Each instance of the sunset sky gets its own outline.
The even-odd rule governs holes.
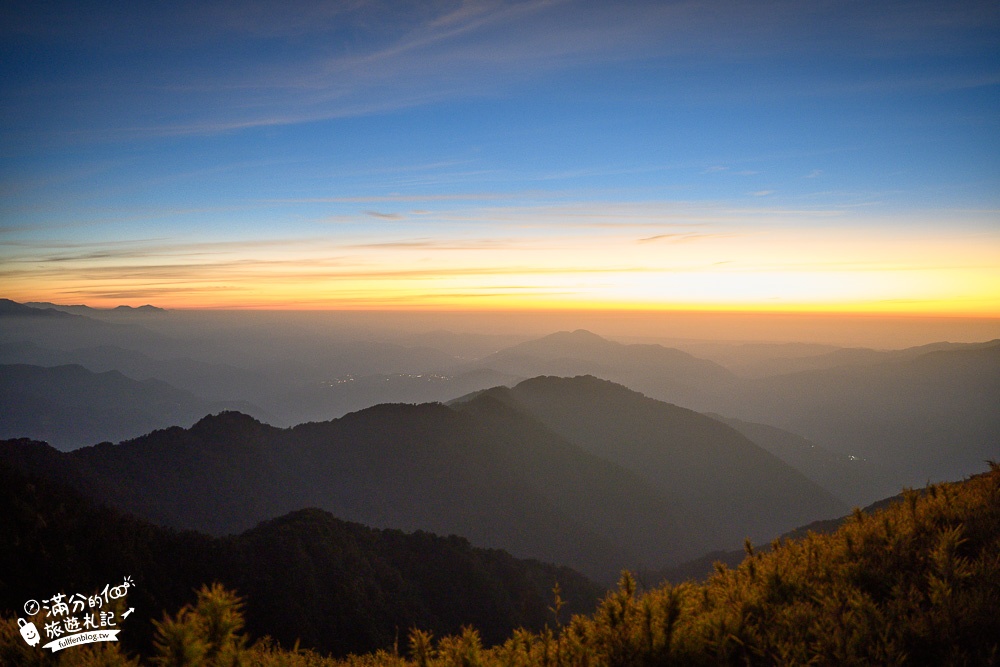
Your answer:
[[[530,309],[549,308],[823,311],[1000,316],[1000,3],[984,2],[775,1],[771,2],[307,2],[49,3],[12,1],[0,7],[0,298],[107,306],[151,303],[165,307]]]

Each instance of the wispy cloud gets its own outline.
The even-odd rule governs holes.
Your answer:
[[[20,264],[29,266],[36,270],[51,265],[72,264],[80,267],[88,265],[107,265],[112,261],[156,260],[166,258],[184,258],[189,269],[205,257],[213,257],[222,255],[241,256],[256,252],[280,252],[284,250],[314,248],[326,240],[320,237],[291,239],[279,238],[256,240],[187,242],[168,239],[148,239],[77,242],[57,241],[28,241],[0,242],[0,256],[9,267]]]
[[[742,3],[726,2],[724,10],[701,3],[632,2],[627,9],[599,3],[585,6],[568,0],[532,0],[516,2],[461,3],[447,8],[427,3],[346,2],[297,4],[294,12],[281,3],[262,2],[235,10],[229,3],[209,2],[176,11],[123,11],[113,14],[75,10],[49,39],[76,42],[104,34],[119,36],[118,48],[128,52],[153,45],[154,59],[125,59],[118,78],[123,89],[101,76],[101,86],[60,83],[62,97],[113,95],[128,104],[127,117],[111,115],[110,125],[69,128],[113,140],[153,135],[213,134],[378,113],[432,103],[446,99],[496,93],[499,87],[537,78],[550,72],[594,63],[711,53],[717,58],[844,49],[839,35],[859,36],[858,29],[879,25],[878,33],[865,38],[883,48],[889,42],[911,49],[942,29],[936,13],[920,7],[908,12],[908,31],[892,31],[870,19],[890,13],[888,9],[873,9],[857,20],[834,6],[803,9],[800,3],[776,0],[764,14]],[[214,68],[191,61],[182,67],[154,57],[222,42],[239,54],[263,40],[287,40],[295,49],[260,49],[267,57],[249,63],[213,53]],[[997,71],[974,75],[886,79],[859,84],[872,90],[927,89],[996,85]],[[983,19],[969,5],[955,8],[956,19],[945,30],[965,30]],[[19,33],[36,31],[44,22],[26,12]],[[801,94],[815,94],[811,85]]]
[[[405,215],[398,213],[393,213],[381,212],[373,210],[367,210],[363,212],[369,216],[385,220],[402,220],[406,218]]]
[[[308,204],[317,203],[358,203],[415,202],[452,201],[487,201],[522,198],[534,194],[523,192],[480,192],[476,193],[454,193],[432,194],[420,193],[340,197],[311,197],[262,200],[268,203]]]
[[[818,220],[845,217],[845,211],[839,208],[819,207],[786,208],[774,206],[735,206],[720,202],[650,201],[558,201],[545,204],[525,203],[495,206],[449,207],[431,211],[420,217],[420,224],[441,225],[465,228],[470,224],[515,230],[550,230],[554,233],[567,233],[577,229],[581,233],[597,230],[662,229],[667,233],[686,233],[709,226],[720,227],[801,223],[807,220]]]
[[[682,243],[700,240],[726,238],[734,236],[733,234],[701,233],[692,233],[675,233],[661,234],[649,237],[637,239],[637,243],[643,244],[657,242],[661,242]]]

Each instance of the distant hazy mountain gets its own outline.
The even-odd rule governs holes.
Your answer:
[[[287,371],[255,371],[226,364],[183,358],[158,359],[137,351],[109,345],[63,350],[46,348],[27,341],[0,343],[0,364],[23,364],[50,366],[78,364],[94,372],[116,370],[129,377],[140,380],[158,379],[203,398],[214,400],[250,400],[256,404],[267,404],[267,414],[275,415],[279,423],[286,424],[325,420],[381,403],[443,401],[487,387],[515,384],[525,378],[483,369],[448,375],[432,372],[403,372],[380,374],[327,374],[324,381],[314,380],[305,385],[296,385],[293,380],[273,377],[292,374]]]
[[[903,486],[921,486],[926,482],[960,478],[982,468],[984,459],[1000,459],[1000,340],[989,343],[925,352],[900,360],[868,365],[850,365],[747,381],[695,406],[746,420],[771,424],[797,433],[838,454],[865,458],[877,476],[877,482],[868,490],[867,499],[886,495]]]
[[[800,523],[825,516],[835,516],[846,509],[846,505],[791,466],[765,450],[734,429],[704,415],[649,398],[620,385],[590,377],[565,378],[541,377],[522,382],[512,389],[488,391],[533,416],[549,428],[593,454],[621,466],[641,476],[665,493],[670,493],[698,506],[707,522],[723,534],[759,538],[772,536]]]
[[[802,360],[819,358],[842,349],[838,346],[812,343],[788,342],[774,343],[764,342],[742,343],[719,341],[677,341],[676,347],[697,357],[714,361],[741,377],[760,377],[776,373],[771,370],[776,367],[783,368],[787,365],[797,363]],[[793,370],[803,370],[796,366]],[[787,372],[780,370],[776,372]]]
[[[838,348],[834,346],[789,343],[779,344],[745,344],[739,345],[720,343],[687,344],[684,348],[694,354],[717,362],[742,377],[759,378],[847,366],[861,366],[913,359],[929,352],[970,349],[988,346],[992,343],[960,343],[938,342],[930,344],[900,349],[880,350],[865,348]]]
[[[34,308],[43,309],[52,309],[69,313],[93,317],[110,317],[156,315],[161,315],[167,313],[165,309],[146,304],[138,307],[123,305],[112,308],[95,308],[84,305],[61,305],[48,302],[26,302],[24,305]]]
[[[316,326],[300,327],[276,316],[244,319],[227,313],[205,316],[179,311],[161,311],[152,307],[105,309],[37,303],[35,307],[0,299],[0,363],[51,366],[78,364],[94,372],[117,371],[135,380],[158,379],[209,401],[248,402],[243,409],[283,427],[308,421],[326,420],[381,403],[444,401],[475,390],[520,381],[523,377],[480,368],[465,368],[457,354],[471,346],[492,348],[512,338],[508,336],[467,336],[443,333],[440,341],[428,335],[401,337],[408,345],[366,337],[360,332],[352,332],[349,338]],[[46,437],[56,442],[60,440],[52,430]]]
[[[0,462],[0,583],[0,610],[20,612],[24,601],[61,592],[90,594],[129,575],[136,585],[127,595],[135,615],[122,625],[124,642],[132,649],[149,647],[153,621],[192,599],[195,587],[218,581],[246,597],[248,629],[253,636],[271,635],[289,648],[299,640],[303,646],[341,655],[391,647],[397,635],[417,626],[439,635],[457,632],[463,625],[474,624],[489,642],[500,641],[518,627],[539,629],[555,620],[548,609],[556,581],[569,605],[563,616],[591,611],[604,590],[570,569],[514,558],[502,551],[475,549],[463,538],[373,529],[339,520],[321,510],[305,509],[265,522],[242,534],[221,539],[190,532],[178,533],[96,505],[67,487],[23,474]],[[43,445],[22,442],[6,444],[38,447]]]
[[[608,340],[585,330],[560,332],[510,347],[477,361],[475,365],[526,377],[545,375],[570,377],[580,375],[591,375],[625,385],[631,388],[673,403],[683,405],[707,391],[711,392],[735,380],[734,375],[716,363],[695,357],[679,350],[654,344],[624,344]]]
[[[345,374],[326,381],[313,383],[264,400],[270,411],[280,414],[284,424],[326,420],[379,404],[388,403],[419,403],[447,401],[457,396],[500,385],[512,386],[525,378],[486,369],[478,369],[452,374],[428,372],[367,375]]]
[[[62,449],[70,449],[103,441],[118,441],[138,436],[151,430],[176,425],[190,425],[207,412],[239,407],[251,411],[263,412],[248,403],[207,401],[161,381],[149,379],[138,382],[115,371],[94,373],[78,365],[47,367],[16,364],[0,366],[0,438],[27,437],[45,440]]]
[[[99,319],[54,308],[35,308],[5,299],[0,299],[0,343],[9,343],[29,341],[44,347],[63,349],[104,345],[114,345],[135,349],[161,349],[168,339],[136,324],[136,319],[117,318],[113,321],[109,319]]]
[[[105,345],[67,350],[49,349],[24,340],[11,343],[0,343],[0,364],[26,364],[42,366],[80,365],[95,373],[118,371],[130,378],[138,380],[160,380],[204,399],[220,401],[231,401],[245,399],[260,393],[261,385],[266,385],[267,379],[259,374],[226,364],[208,362],[185,358],[158,359],[141,352],[112,345]],[[267,413],[255,411],[255,415],[262,417]]]
[[[795,344],[730,345],[718,343],[688,344],[686,348],[709,356],[751,377],[710,378],[682,389],[634,374],[620,382],[656,398],[754,425],[731,424],[774,452],[805,453],[802,441],[795,445],[796,435],[834,454],[842,462],[824,467],[812,457],[784,458],[852,504],[864,504],[904,486],[922,486],[926,481],[956,479],[980,469],[984,460],[1000,458],[1000,346],[1000,340],[981,343],[937,343],[900,350],[838,349],[827,346]],[[843,459],[852,457],[861,464],[849,466],[861,474],[843,468]],[[590,346],[596,359],[601,344],[594,340]],[[788,374],[781,370],[809,368]],[[602,378],[614,375],[605,367]],[[791,436],[767,428],[790,432]]]
[[[21,304],[8,299],[0,299],[0,317],[4,318],[17,317],[60,317],[64,318],[71,315],[58,309],[43,306],[33,307],[25,304]]]
[[[207,401],[249,401],[241,409],[269,422],[283,425],[326,420],[381,403],[443,401],[478,390],[499,385],[513,385],[524,378],[482,369],[451,375],[430,372],[327,376],[332,379],[301,384],[303,378],[289,370],[255,371],[230,365],[185,358],[157,359],[137,351],[109,345],[63,350],[45,348],[26,341],[0,343],[0,364],[26,364],[40,366],[80,365],[97,374],[115,370],[130,378],[141,380],[154,379],[163,381]],[[62,441],[54,433],[47,437],[53,442]],[[80,444],[94,444],[98,439],[83,440]],[[212,410],[203,410],[196,418]]]
[[[773,426],[726,417],[715,414],[707,414],[712,418],[723,422],[790,465],[849,505],[855,504],[865,497],[875,480],[874,472],[866,460],[834,452],[799,435]]]
[[[418,333],[402,334],[397,337],[396,342],[407,347],[418,347],[431,348],[446,352],[462,360],[470,360],[479,359],[502,350],[531,338],[532,336],[512,334],[485,334],[467,333],[441,330]]]
[[[234,332],[234,340],[249,347],[243,355],[242,366],[262,378],[246,398],[266,408],[283,425],[329,420],[355,410],[386,402],[429,402],[455,397],[471,385],[464,381],[475,377],[460,369],[459,360],[446,352],[426,347],[408,347],[379,340],[348,340],[326,343],[321,339],[276,344],[275,340],[239,341],[239,334]],[[495,373],[486,381],[505,382],[506,376]],[[478,389],[484,385],[473,382],[471,386]]]

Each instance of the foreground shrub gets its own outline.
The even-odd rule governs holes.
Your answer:
[[[870,515],[858,510],[836,533],[773,543],[768,551],[758,551],[747,541],[745,561],[732,570],[718,563],[715,574],[704,584],[665,585],[641,594],[632,575],[624,572],[617,590],[609,593],[592,616],[575,616],[564,625],[558,615],[563,602],[556,587],[552,626],[538,633],[518,630],[502,645],[485,648],[476,629],[438,639],[418,629],[410,630],[406,657],[398,647],[335,661],[310,651],[282,649],[266,638],[248,647],[242,635],[241,600],[218,585],[201,588],[195,603],[156,624],[156,653],[146,661],[156,665],[220,667],[642,667],[658,665],[1000,665],[1000,466],[991,463],[991,471],[961,483],[932,485],[921,491],[906,490],[900,502]],[[135,665],[114,646],[62,651],[54,657],[24,645],[14,619],[0,622],[0,663],[15,665]]]

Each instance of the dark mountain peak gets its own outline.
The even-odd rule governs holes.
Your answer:
[[[617,410],[625,408],[647,410],[675,415],[682,413],[693,416],[697,419],[709,419],[700,414],[674,404],[650,398],[645,394],[618,383],[591,375],[578,375],[573,377],[540,376],[523,381],[511,389],[511,396],[516,400],[523,399],[531,403],[539,400],[550,408],[556,404],[565,406],[574,405],[579,409],[597,411],[589,417],[594,417],[599,413],[610,419],[616,419],[612,414]]]
[[[450,404],[453,408],[459,411],[486,412],[497,415],[505,415],[517,410],[518,402],[511,388],[499,386],[489,389],[480,391],[458,399]]]
[[[308,422],[290,428],[293,437],[318,438],[324,439],[335,433],[349,432],[360,434],[376,432],[388,437],[391,432],[393,440],[400,443],[412,441],[414,434],[413,429],[431,429],[455,427],[459,413],[441,403],[382,403],[350,413],[329,421]]]
[[[225,410],[218,413],[206,415],[192,426],[192,430],[202,428],[213,428],[223,425],[256,425],[265,426],[263,423],[249,415],[235,410]]]
[[[46,442],[27,438],[12,438],[14,439],[0,440],[0,452],[2,452],[2,457],[8,460],[26,458],[31,458],[46,457],[46,461],[50,457],[57,457],[61,454],[54,448]]]
[[[336,517],[328,511],[315,507],[305,507],[274,518],[259,522],[255,527],[244,533],[244,535],[253,536],[261,534],[267,535],[276,533],[286,529],[298,530],[316,534],[318,528],[345,530],[350,526],[359,531],[370,531],[371,529],[361,524],[344,521]]]
[[[511,387],[500,385],[489,388],[478,390],[451,400],[446,403],[448,407],[460,409],[467,405],[475,403],[482,398],[485,402],[510,403],[517,400],[513,396]]]
[[[227,410],[214,414],[207,415],[201,419],[190,428],[191,433],[200,437],[209,438],[216,436],[225,437],[248,432],[257,433],[270,431],[275,429],[248,415],[238,411]]]
[[[513,400],[512,388],[505,386],[498,386],[480,391],[469,395],[466,400],[469,401],[481,398],[485,400],[506,403]]]
[[[644,395],[618,383],[587,374],[570,377],[564,377],[545,375],[524,380],[513,388],[512,392],[535,391],[575,392],[588,393],[599,392],[621,394],[627,394],[637,397],[644,397]]]
[[[389,421],[421,415],[438,415],[450,413],[446,406],[440,402],[418,403],[382,403],[350,413],[339,419],[389,420]]]

